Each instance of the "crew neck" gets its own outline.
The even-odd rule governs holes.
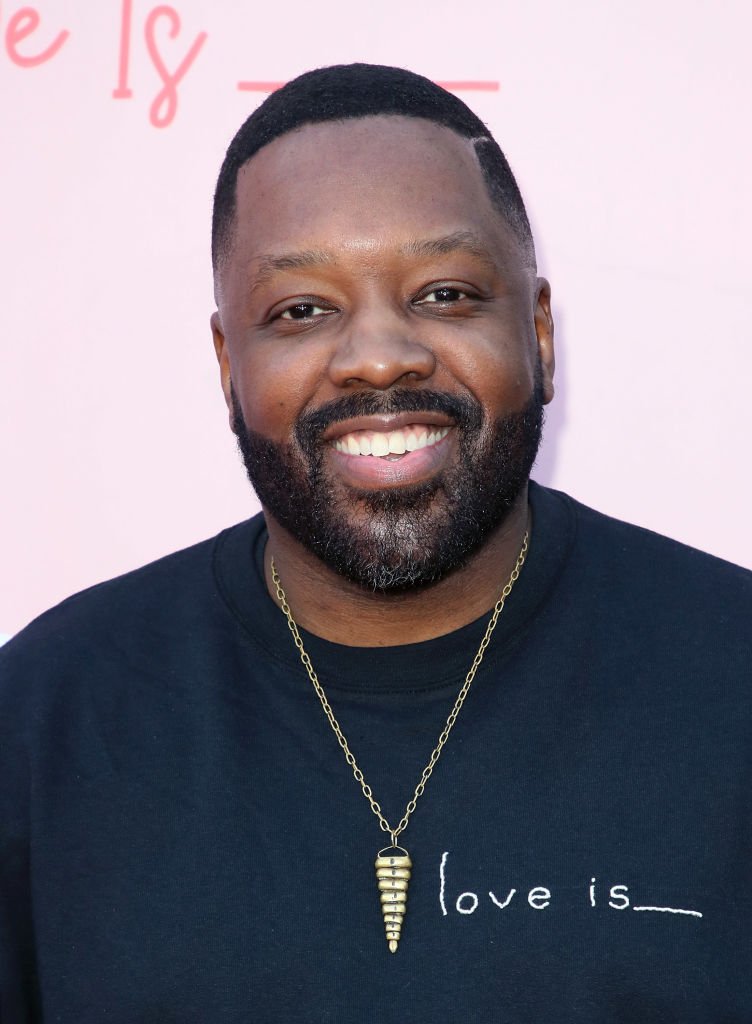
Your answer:
[[[427,641],[386,647],[353,647],[326,640],[300,628],[301,638],[313,664],[329,688],[366,692],[415,692],[454,684],[465,677],[489,621],[490,609],[479,618],[456,630]],[[217,538],[213,557],[215,578],[222,597],[259,655],[300,671],[300,658],[284,615],[267,592],[264,576],[263,554],[268,535],[262,513],[223,532]],[[526,562],[500,617],[484,660],[498,663],[518,645],[539,608],[550,596],[569,556],[574,539],[576,522],[574,504],[566,495],[545,488],[531,481],[528,489],[533,523]],[[441,667],[425,679],[425,664]]]

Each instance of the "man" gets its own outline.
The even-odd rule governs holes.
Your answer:
[[[405,1021],[742,1022],[752,1017],[750,894],[749,644],[750,574],[664,538],[614,521],[528,482],[553,384],[553,330],[548,283],[537,276],[530,224],[507,162],[481,122],[456,98],[407,71],[356,65],[305,74],[268,99],[241,128],[226,154],[215,196],[213,247],[217,305],[211,324],[231,424],[265,513],[214,539],[69,599],[33,624],[2,651],[2,886],[0,1015],[4,1021]]]

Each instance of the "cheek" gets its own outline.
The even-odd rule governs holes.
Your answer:
[[[529,400],[534,385],[535,367],[532,355],[532,343],[527,344],[519,340],[509,340],[508,336],[486,333],[473,339],[473,343],[455,347],[447,359],[447,370],[466,387],[487,411],[491,419],[522,409]]]
[[[313,401],[321,376],[320,361],[314,352],[304,346],[255,344],[246,346],[236,359],[231,360],[231,376],[248,428],[278,442],[285,442],[291,439],[295,422],[300,414]]]

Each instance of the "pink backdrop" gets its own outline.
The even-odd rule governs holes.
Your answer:
[[[12,633],[44,608],[75,590],[202,538],[256,509],[227,428],[207,322],[212,305],[208,231],[213,183],[229,137],[270,86],[312,66],[355,60],[402,64],[455,87],[495,132],[519,177],[536,233],[542,272],[551,279],[558,325],[558,398],[550,413],[547,438],[535,475],[598,508],[751,566],[747,386],[752,369],[750,270],[752,147],[748,130],[752,69],[747,50],[752,18],[747,0],[642,0],[605,5],[601,0],[430,1],[383,0],[376,6],[329,0],[272,4],[82,0],[2,0],[0,11],[2,180],[0,277],[3,283],[0,415],[3,494],[0,633]]]

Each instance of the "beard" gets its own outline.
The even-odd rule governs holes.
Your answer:
[[[299,417],[294,428],[295,443],[281,444],[247,428],[234,389],[232,426],[251,483],[265,511],[306,548],[339,574],[371,591],[395,594],[436,583],[464,564],[505,521],[528,480],[540,443],[544,418],[541,368],[538,364],[532,396],[521,410],[487,423],[481,405],[471,396],[395,387],[388,392],[363,392],[343,397]],[[429,481],[412,486],[363,490],[345,489],[327,476],[322,433],[336,422],[358,416],[435,411],[452,417],[457,438],[457,458]]]

